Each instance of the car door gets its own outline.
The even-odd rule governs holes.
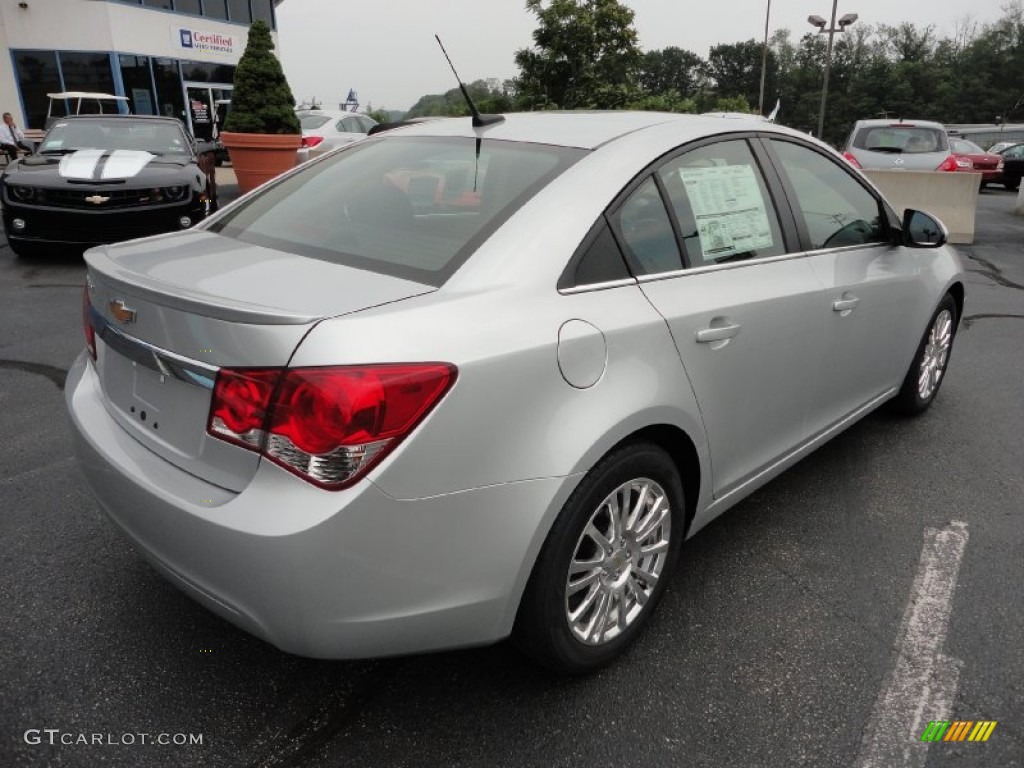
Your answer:
[[[609,215],[614,231],[646,296],[667,322],[697,399],[710,448],[714,495],[721,496],[745,482],[808,439],[808,409],[817,402],[821,360],[824,349],[822,285],[806,259],[790,253],[789,242],[795,244],[795,230],[789,210],[778,211],[748,140],[740,138],[703,143],[668,160],[643,180]]]
[[[808,262],[824,285],[828,307],[821,320],[828,339],[817,428],[823,429],[899,386],[919,332],[904,318],[929,314],[922,304],[928,300],[918,275],[918,256],[893,243],[889,219],[882,201],[845,163],[827,155],[823,150],[787,137],[773,137],[766,140],[794,212]]]

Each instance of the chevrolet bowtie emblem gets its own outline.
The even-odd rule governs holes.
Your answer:
[[[112,315],[122,324],[135,322],[137,311],[128,307],[120,300],[110,301],[108,306]]]
[[[90,203],[99,205],[106,202],[110,200],[110,196],[102,196],[98,194],[83,198],[85,201]]]

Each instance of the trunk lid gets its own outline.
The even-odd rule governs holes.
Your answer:
[[[220,367],[285,367],[299,343],[319,320],[385,304],[436,290],[433,286],[247,244],[207,232],[195,231],[94,249],[85,254],[92,321],[97,333],[97,370],[109,413],[138,441],[179,468],[234,492],[244,489],[259,464],[259,454],[208,436],[206,430],[213,382]]]

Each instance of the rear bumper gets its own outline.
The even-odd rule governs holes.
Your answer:
[[[543,536],[541,521],[571,491],[570,479],[557,478],[505,484],[424,499],[398,502],[367,481],[343,492],[323,492],[265,461],[246,490],[236,495],[180,470],[136,442],[107,413],[93,368],[83,352],[71,370],[65,387],[78,458],[88,483],[109,517],[162,574],[199,602],[240,627],[291,653],[322,658],[375,657],[491,643],[509,635],[521,593]]]

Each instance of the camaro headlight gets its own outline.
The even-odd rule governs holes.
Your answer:
[[[8,185],[8,192],[12,200],[24,203],[30,202],[35,196],[36,190],[32,187],[17,185]]]
[[[187,186],[172,186],[164,189],[163,192],[167,200],[176,201],[184,199],[188,191]]]

